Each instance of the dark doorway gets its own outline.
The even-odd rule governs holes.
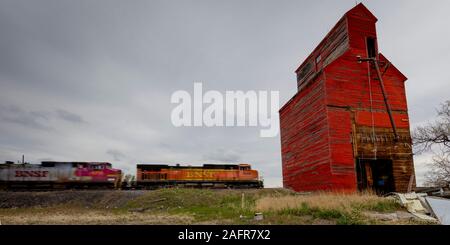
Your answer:
[[[393,175],[392,160],[384,159],[379,159],[375,160],[371,159],[357,159],[357,163],[356,163],[358,187],[360,191],[368,190],[372,190],[379,194],[383,194],[396,191],[395,190]]]
[[[375,58],[377,57],[376,46],[376,39],[371,37],[368,37],[367,40],[367,53],[369,58]]]

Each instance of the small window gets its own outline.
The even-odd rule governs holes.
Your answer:
[[[297,73],[297,80],[298,82],[305,79],[308,76],[312,69],[314,69],[312,62],[308,62],[310,63],[305,64],[303,68]]]
[[[367,39],[367,54],[369,58],[376,58],[377,54],[376,49],[376,42],[375,38],[370,37],[368,38]]]
[[[91,169],[98,170],[100,170],[104,168],[102,165],[91,165]]]
[[[79,168],[86,168],[87,166],[85,164],[81,163],[74,163],[73,166]]]
[[[319,56],[316,56],[315,61],[315,67],[317,73],[321,68],[321,55],[317,55]]]
[[[318,55],[316,58],[315,62],[317,63],[315,64],[319,64],[321,60],[321,55]]]

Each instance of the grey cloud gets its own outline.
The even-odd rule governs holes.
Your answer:
[[[85,122],[82,117],[76,114],[62,109],[58,109],[57,111],[56,109],[56,115],[60,118],[66,121],[74,123],[85,123]]]
[[[8,106],[0,105],[0,119],[4,122],[21,125],[27,127],[32,127],[30,128],[48,130],[52,128],[48,125],[49,117],[49,113],[44,111],[27,111],[17,106],[12,105]]]
[[[111,156],[112,156],[114,161],[120,161],[124,159],[127,156],[118,150],[112,149],[110,149],[106,151],[107,154]]]
[[[222,149],[224,148],[220,148],[211,151],[202,156],[205,160],[214,161],[218,161],[226,163],[228,162],[231,163],[236,163],[241,160],[240,154],[239,153],[232,150]]]
[[[44,110],[27,110],[23,108],[16,105],[0,105],[0,120],[7,123],[18,124],[28,128],[38,129],[45,130],[51,130],[55,128],[51,121],[52,119],[57,118],[61,119],[68,122],[75,123],[85,123],[82,117],[74,113],[70,112],[66,110],[59,109],[53,112]]]

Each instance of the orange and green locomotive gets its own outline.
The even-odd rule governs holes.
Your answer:
[[[253,170],[249,164],[205,164],[202,166],[188,166],[172,165],[146,164],[137,164],[136,183],[136,188],[153,189],[163,187],[172,187],[176,186],[180,187],[215,188],[263,188],[263,182],[259,177],[258,170]]]

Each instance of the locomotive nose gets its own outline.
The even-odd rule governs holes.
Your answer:
[[[120,177],[122,175],[122,171],[119,169],[115,169],[116,176],[117,175]]]

